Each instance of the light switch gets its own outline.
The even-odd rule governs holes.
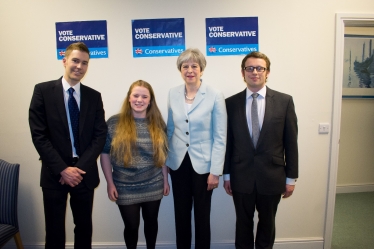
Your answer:
[[[319,126],[319,134],[328,134],[330,130],[330,124],[328,123],[320,123]]]

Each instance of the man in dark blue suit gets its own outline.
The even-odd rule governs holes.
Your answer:
[[[96,161],[105,143],[107,128],[105,120],[102,100],[99,92],[80,83],[87,70],[90,56],[89,51],[84,43],[79,42],[68,45],[63,62],[65,69],[63,77],[48,82],[40,83],[35,86],[29,110],[29,122],[33,143],[40,156],[42,166],[40,184],[42,186],[46,231],[45,249],[65,249],[65,218],[67,197],[70,193],[70,205],[72,210],[75,226],[74,232],[75,234],[74,249],[90,249],[92,238],[92,214],[94,190],[99,185],[99,175]]]
[[[272,90],[265,85],[270,72],[270,60],[265,54],[258,52],[252,52],[244,57],[241,66],[242,75],[247,85],[245,90],[226,99],[226,105],[228,117],[227,145],[224,169],[224,187],[227,193],[233,197],[237,217],[236,224],[236,235],[235,242],[236,248],[261,249],[268,249],[273,248],[275,237],[275,218],[278,205],[282,196],[286,198],[292,195],[298,173],[297,119],[292,96]],[[253,216],[256,209],[260,218],[257,227],[256,240],[253,234]]]

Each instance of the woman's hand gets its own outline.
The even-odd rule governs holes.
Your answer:
[[[107,182],[107,190],[108,196],[111,201],[116,201],[118,197],[118,193],[115,186],[113,181],[112,170],[112,166],[110,160],[110,155],[108,154],[102,153],[100,156],[100,161],[103,172]]]
[[[213,175],[214,174],[209,174],[207,182],[208,187],[207,188],[208,191],[218,187],[219,181],[219,176]]]
[[[116,201],[118,197],[118,193],[114,184],[108,184],[107,187],[108,196],[111,201]]]
[[[164,196],[168,196],[170,192],[170,187],[167,179],[166,182],[164,179],[164,194],[163,192]]]
[[[169,168],[165,165],[162,167],[162,171],[164,180],[164,196],[168,196],[170,192],[170,188],[169,184],[168,179]]]

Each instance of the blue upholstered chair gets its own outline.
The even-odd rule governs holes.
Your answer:
[[[0,159],[0,248],[13,237],[14,237],[16,245],[18,249],[23,249],[23,245],[21,239],[18,225],[17,208],[18,185],[19,181],[19,164],[11,164],[5,161]]]

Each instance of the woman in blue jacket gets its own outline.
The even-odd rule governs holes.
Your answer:
[[[226,143],[227,123],[227,117],[224,97],[221,92],[211,87],[201,80],[206,64],[205,56],[197,49],[187,49],[177,58],[177,66],[185,83],[170,90],[168,97],[168,109],[167,132],[169,143],[169,151],[166,164],[170,169],[174,200],[177,245],[177,249],[191,248],[191,211],[194,206],[195,230],[195,249],[210,248],[210,220],[211,198],[213,190],[219,183],[219,178],[223,170]]]

